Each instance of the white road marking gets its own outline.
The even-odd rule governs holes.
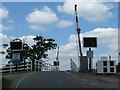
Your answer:
[[[16,86],[15,90],[16,90],[21,81],[27,76],[24,76],[24,77],[20,79]]]
[[[72,74],[68,72],[67,72],[66,73],[70,75]]]
[[[99,84],[94,83],[90,83],[97,86]]]
[[[88,80],[85,79],[81,79],[86,82]]]
[[[72,74],[73,77],[78,78],[77,76],[73,75]]]
[[[68,72],[64,72],[66,73],[73,76],[73,77],[78,78],[77,76],[71,74],[71,73]]]

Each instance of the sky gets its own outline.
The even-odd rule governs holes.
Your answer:
[[[0,35],[2,42],[1,40],[0,46],[4,43],[8,43],[12,40],[16,38],[20,38],[25,40],[29,45],[33,45],[33,41],[32,38],[39,35],[48,38],[53,38],[55,39],[55,43],[57,43],[60,48],[59,54],[60,68],[62,70],[66,70],[70,69],[70,57],[77,65],[78,66],[79,65],[78,56],[78,47],[76,29],[75,15],[74,6],[75,4],[79,5],[77,6],[79,21],[79,26],[81,29],[81,35],[80,33],[82,45],[83,43],[83,37],[97,37],[98,44],[98,48],[91,48],[94,52],[94,56],[93,61],[94,63],[93,68],[95,65],[96,60],[100,60],[101,56],[107,56],[111,55],[112,59],[116,60],[117,63],[118,61],[118,2],[96,2],[91,2],[88,0],[89,2],[79,2],[76,0],[71,1],[73,2],[68,2],[68,0],[65,1],[59,2],[3,2],[1,3],[0,12],[0,21],[1,19],[0,26]],[[53,62],[56,58],[56,54],[57,50],[53,50],[48,52],[49,56],[49,61],[47,62],[53,64]],[[86,51],[89,49],[82,46],[82,49],[83,55],[86,55]],[[3,56],[2,59],[2,63],[6,63],[7,61],[6,59],[5,61]]]

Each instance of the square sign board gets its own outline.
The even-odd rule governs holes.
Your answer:
[[[97,47],[97,38],[95,37],[84,37],[83,40],[83,47],[89,47],[87,48],[92,47],[94,48]]]
[[[20,60],[20,53],[13,53],[12,55],[12,59],[15,60]]]
[[[10,49],[13,51],[17,51],[22,50],[22,42],[10,42]]]

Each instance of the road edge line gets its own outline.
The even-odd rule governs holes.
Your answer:
[[[94,83],[90,83],[96,86],[99,84]]]
[[[26,76],[25,76],[21,78],[17,84],[15,90],[16,90],[20,83]]]

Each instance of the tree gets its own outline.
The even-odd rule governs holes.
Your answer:
[[[120,61],[116,67],[118,73],[119,71],[120,73]]]
[[[4,48],[8,47],[8,44],[4,44],[2,45],[3,47]]]
[[[36,44],[32,45],[30,50],[29,51],[29,56],[32,61],[33,64],[34,62],[34,60],[42,60],[44,57],[44,59],[47,58],[48,54],[47,53],[48,50],[56,49],[57,45],[57,44],[53,42],[56,41],[52,38],[48,39],[41,36],[37,36],[34,38],[33,39],[35,43]],[[33,70],[34,68],[34,63],[33,65]]]
[[[8,46],[8,44],[3,44],[2,46],[5,50]],[[5,51],[0,51],[0,54],[5,54]]]
[[[26,43],[23,43],[23,50],[22,51],[18,51],[21,55],[20,59],[22,60],[20,61],[24,61],[25,64],[25,59],[29,59],[32,61],[33,71],[34,69],[34,61],[37,60],[42,60],[44,57],[44,59],[47,58],[48,54],[47,55],[47,51],[54,49],[56,49],[57,45],[57,44],[53,42],[56,41],[52,38],[48,39],[49,38],[45,38],[41,36],[37,36],[34,38],[33,39],[35,43],[34,45],[30,46]],[[12,55],[13,51],[12,53],[9,46],[6,50],[7,53],[6,58],[7,59],[12,59]]]

